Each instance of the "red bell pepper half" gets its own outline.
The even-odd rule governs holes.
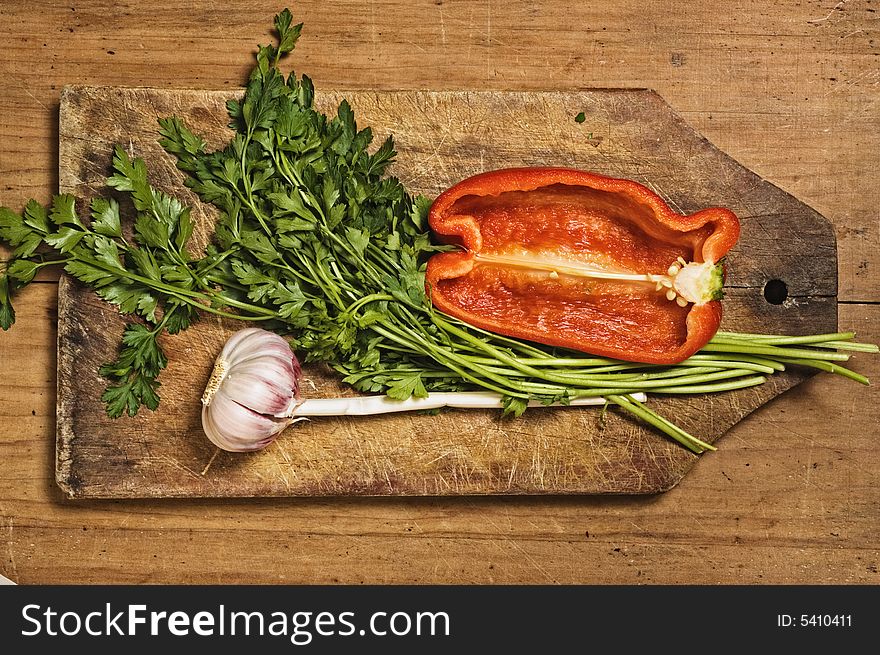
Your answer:
[[[565,168],[511,168],[479,174],[450,187],[432,203],[428,224],[441,241],[460,246],[458,250],[436,254],[427,261],[426,286],[435,308],[475,326],[504,335],[601,356],[646,363],[670,364],[682,361],[703,347],[719,328],[722,312],[720,301],[724,272],[719,260],[736,244],[740,229],[738,218],[727,208],[709,208],[687,216],[674,212],[655,192],[636,182]]]

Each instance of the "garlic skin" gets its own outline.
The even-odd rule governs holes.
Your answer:
[[[299,402],[298,392],[301,369],[299,362],[284,338],[272,332],[258,328],[246,328],[232,334],[215,361],[215,366],[202,398],[202,427],[209,440],[223,450],[234,452],[248,452],[264,448],[294,421],[293,412]]]

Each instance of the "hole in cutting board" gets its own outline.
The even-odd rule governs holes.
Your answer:
[[[768,281],[765,285],[763,292],[766,301],[771,304],[778,305],[782,304],[787,299],[788,293],[787,285],[783,280],[773,279]]]

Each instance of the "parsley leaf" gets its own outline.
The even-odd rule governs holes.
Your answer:
[[[510,396],[505,396],[502,400],[502,416],[512,415],[515,417],[521,416],[526,410],[528,406],[528,401],[522,398]]]
[[[92,213],[92,228],[96,233],[104,236],[122,238],[121,225],[118,202],[114,199],[95,198],[91,203]]]
[[[160,385],[156,379],[160,371],[166,367],[167,360],[157,341],[157,332],[139,323],[131,323],[125,327],[119,356],[115,361],[104,364],[100,369],[101,374],[115,383],[107,387],[102,397],[107,406],[107,414],[114,418],[126,412],[131,416],[135,415],[141,405],[154,409],[158,406],[159,400],[157,390]]]
[[[93,198],[89,207],[89,221],[82,220],[77,211],[77,199],[68,193],[55,196],[48,208],[30,200],[21,214],[0,207],[0,239],[13,247],[13,259],[0,269],[0,327],[7,330],[16,319],[11,300],[13,291],[31,283],[40,267],[59,263],[67,273],[93,288],[100,297],[117,306],[120,313],[138,315],[147,323],[130,323],[125,329],[118,359],[100,368],[110,382],[104,397],[109,415],[134,414],[141,405],[153,409],[159,403],[157,378],[167,363],[156,338],[164,331],[175,334],[196,320],[200,309],[224,314],[237,292],[225,294],[205,278],[224,259],[215,253],[205,258],[209,264],[191,258],[187,249],[194,227],[189,210],[176,199],[150,186],[145,161],[131,158],[122,148],[116,147],[113,160],[114,171],[107,184],[127,194],[135,211],[134,228],[135,244],[125,240],[120,206],[116,198]]]
[[[301,23],[291,26],[292,20],[292,15],[289,9],[285,9],[276,16],[274,21],[275,27],[279,34],[279,42],[278,51],[279,55],[287,54],[293,50],[302,30],[303,24]]]

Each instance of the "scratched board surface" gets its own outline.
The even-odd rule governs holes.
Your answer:
[[[207,316],[184,334],[161,339],[170,364],[161,377],[161,407],[132,418],[108,419],[99,397],[106,383],[97,373],[99,365],[114,358],[124,324],[114,309],[76,282],[62,278],[59,294],[56,479],[69,497],[120,497],[537,494],[632,494],[661,492],[675,485],[699,458],[646,426],[612,409],[605,413],[596,408],[540,408],[512,421],[491,410],[448,410],[434,416],[414,413],[354,418],[322,418],[296,424],[265,450],[247,455],[219,452],[200,432],[200,396],[224,340],[241,325]],[[602,89],[570,93],[510,92],[332,92],[317,95],[318,107],[331,113],[344,96],[353,107],[360,126],[371,125],[378,141],[393,133],[399,153],[393,172],[413,191],[433,197],[455,182],[481,171],[510,166],[569,166],[643,182],[682,213],[720,205],[735,210],[742,222],[742,239],[730,255],[723,329],[798,334],[836,330],[837,261],[834,234],[827,219],[734,161],[693,131],[657,94],[649,90]],[[131,154],[145,158],[153,184],[193,205],[198,247],[210,240],[214,214],[187,190],[173,159],[158,146],[157,117],[179,115],[214,148],[230,138],[224,104],[236,92],[80,87],[65,87],[60,108],[60,188],[86,198],[105,194],[113,144],[122,143]],[[790,369],[758,387],[708,396],[651,398],[650,405],[692,433],[712,443],[753,410],[810,376],[808,372]],[[304,389],[315,397],[354,393],[321,367],[306,367]],[[762,293],[769,280],[782,280],[789,293],[784,303],[771,304]],[[582,111],[587,119],[581,124],[573,118]]]

